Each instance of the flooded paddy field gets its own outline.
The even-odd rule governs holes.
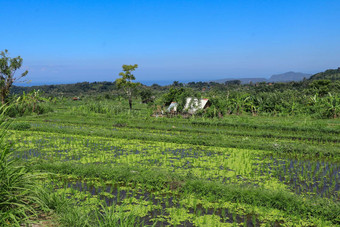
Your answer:
[[[40,184],[51,190],[51,198],[62,198],[80,214],[106,222],[114,219],[118,224],[131,223],[135,226],[329,226],[340,226],[340,124],[323,122],[296,123],[293,119],[277,119],[270,124],[266,118],[239,117],[233,116],[231,120],[167,119],[143,118],[139,116],[121,116],[109,117],[99,114],[93,114],[87,117],[81,111],[77,117],[74,108],[72,112],[60,114],[54,113],[44,116],[35,116],[19,119],[10,131],[9,141],[13,143],[13,157],[21,160],[35,170],[43,174]],[[329,127],[321,127],[320,124],[333,125]]]

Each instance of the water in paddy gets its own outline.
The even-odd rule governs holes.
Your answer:
[[[119,186],[108,184],[104,186],[97,186],[80,181],[64,181],[65,185],[59,188],[71,188],[80,192],[89,192],[91,196],[96,196],[106,203],[107,206],[126,204],[126,201],[129,201],[129,198],[134,198],[140,201],[146,201],[150,204],[157,205],[157,207],[149,212],[146,216],[142,217],[137,222],[146,225],[154,225],[154,218],[168,216],[167,208],[186,208],[185,205],[178,203],[178,196],[169,194],[165,194],[161,196],[155,195],[151,192],[144,191],[143,189],[120,190]],[[239,223],[246,224],[246,226],[260,226],[261,223],[257,220],[256,215],[248,214],[250,215],[239,215],[231,212],[225,208],[206,208],[199,204],[194,208],[187,208],[188,213],[198,216],[213,215],[219,216],[222,223]],[[165,220],[157,221],[156,226],[168,226],[171,224]],[[175,226],[194,226],[194,224],[189,221],[185,221]],[[280,226],[280,222],[274,222],[271,226]],[[70,193],[69,198],[73,197]],[[133,201],[132,204],[136,204]]]
[[[325,161],[311,161],[307,160],[287,159],[278,159],[271,157],[271,162],[265,164],[269,171],[262,171],[260,166],[260,173],[263,174],[268,173],[275,177],[289,186],[291,190],[299,194],[305,193],[303,194],[319,195],[317,196],[332,198],[336,200],[340,200],[340,163],[333,163]]]
[[[78,140],[73,137],[65,137],[57,142],[54,137],[46,137],[46,138],[29,141],[24,140],[20,141],[22,147],[18,150],[14,149],[13,156],[27,160],[33,158],[51,159],[61,161],[77,161],[85,157],[96,157],[97,153],[104,153],[109,154],[111,158],[97,163],[108,164],[115,164],[118,157],[133,155],[138,155],[144,157],[135,163],[142,166],[155,166],[167,168],[171,168],[173,172],[180,170],[185,170],[189,171],[193,168],[198,168],[201,172],[202,167],[193,167],[193,160],[204,157],[213,157],[220,156],[224,159],[228,159],[229,155],[207,150],[187,149],[175,149],[162,147],[153,145],[147,146],[136,145],[134,149],[129,149],[111,145],[105,142],[96,142],[88,140]],[[268,175],[276,178],[288,186],[294,192],[298,194],[308,194],[340,200],[340,163],[333,163],[329,161],[316,160],[314,161],[271,157],[265,162],[259,162],[256,166],[255,174],[262,176]],[[229,179],[222,176],[207,177],[207,180],[216,180],[229,183]],[[234,171],[221,165],[218,169],[222,171]],[[160,162],[159,157],[168,156],[167,162]],[[175,162],[183,159],[188,157],[188,160],[179,164]],[[248,182],[242,182],[244,183],[256,185],[250,178]],[[237,176],[241,184],[243,176]],[[152,157],[153,152],[157,155]],[[75,152],[74,149],[80,150]]]

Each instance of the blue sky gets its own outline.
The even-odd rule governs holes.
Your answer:
[[[117,78],[123,64],[139,64],[134,76],[141,81],[193,81],[243,77],[269,77],[270,75],[290,71],[313,73],[340,66],[340,28],[340,1],[336,0],[243,0],[203,1],[197,0],[187,1],[183,0],[153,1],[138,0],[134,1],[80,1],[0,0],[0,17],[1,23],[0,50],[8,49],[12,57],[21,56],[24,60],[23,69],[29,69],[28,79],[35,83],[51,83],[93,81],[113,81]]]

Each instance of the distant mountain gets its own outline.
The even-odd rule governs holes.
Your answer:
[[[324,72],[322,72],[315,74],[308,79],[310,80],[314,80],[327,79],[332,81],[339,80],[340,80],[340,67],[337,69],[331,69],[327,70]]]
[[[250,82],[254,83],[265,82],[282,82],[299,81],[303,80],[305,77],[306,79],[310,78],[311,74],[308,74],[296,72],[285,72],[287,73],[272,75],[269,79],[263,78],[236,78],[238,79],[232,78],[230,78],[215,80],[211,82],[221,83],[225,83],[226,81],[239,80],[240,80],[242,84],[249,84]]]
[[[310,78],[311,74],[308,74],[296,72],[285,72],[287,73],[272,75],[268,81],[269,82],[283,82],[298,81],[302,81],[305,77],[306,79]]]

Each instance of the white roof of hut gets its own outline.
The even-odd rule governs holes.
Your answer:
[[[186,98],[186,103],[184,109],[184,110],[188,111],[188,113],[192,114],[196,112],[197,110],[201,110],[207,108],[208,106],[209,99],[202,99],[198,100],[197,98],[193,98],[190,97]]]
[[[167,109],[167,112],[175,111],[176,113],[178,104],[177,102],[171,102],[171,103]]]

